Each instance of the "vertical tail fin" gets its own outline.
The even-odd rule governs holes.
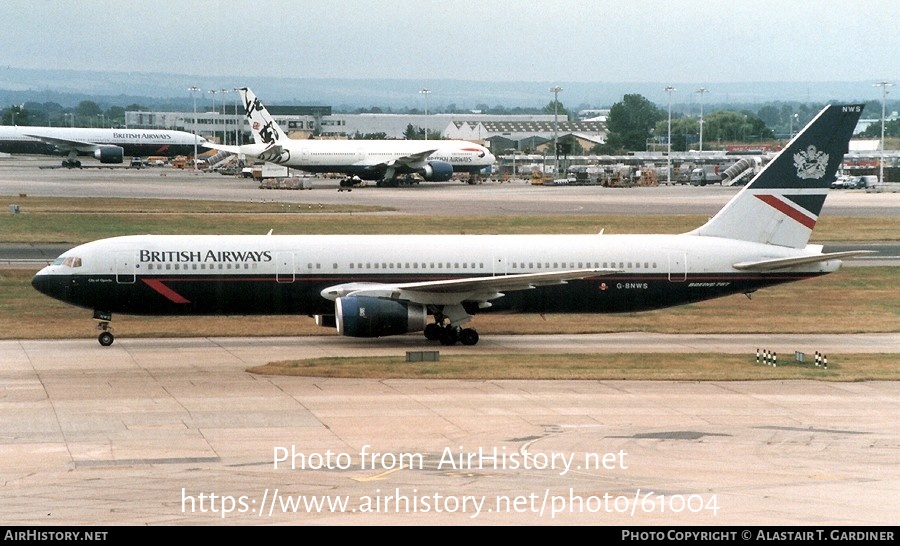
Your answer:
[[[277,124],[259,100],[251,90],[247,88],[240,88],[240,93],[245,110],[245,114],[248,119],[253,137],[256,144],[264,144],[268,146],[272,146],[280,143],[287,139],[286,135]]]
[[[823,206],[828,190],[849,147],[849,142],[863,109],[863,104],[851,105],[828,105],[756,176],[708,222],[690,233],[694,235],[729,238],[796,248],[805,248]]]

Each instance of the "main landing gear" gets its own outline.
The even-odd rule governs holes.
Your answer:
[[[469,321],[471,317],[460,303],[453,305],[433,306],[429,308],[429,314],[434,316],[436,322],[425,325],[424,334],[427,340],[438,341],[443,345],[451,346],[459,342],[464,345],[471,346],[477,344],[479,336],[475,328],[463,328],[459,326]]]
[[[479,336],[476,330],[472,328],[462,328],[448,324],[444,325],[435,323],[430,323],[425,327],[424,334],[427,340],[438,341],[443,345],[448,346],[455,345],[458,341],[464,345],[471,346],[477,344]]]
[[[100,311],[94,311],[93,318],[98,321],[97,328],[101,332],[98,336],[98,341],[100,345],[106,347],[112,345],[115,339],[111,331],[110,321],[112,320],[111,313]]]
[[[376,187],[383,188],[387,187],[391,188],[412,186],[418,184],[419,182],[416,178],[411,175],[407,175],[403,177],[393,177],[380,180],[376,182]]]
[[[343,179],[339,182],[339,187],[338,192],[348,191],[348,192],[352,191],[353,187],[360,186],[361,180],[357,177],[351,177]]]
[[[68,158],[62,161],[61,166],[65,168],[81,168],[82,166],[80,160]]]

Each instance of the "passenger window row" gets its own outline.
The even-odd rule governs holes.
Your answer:
[[[255,263],[199,263],[201,264],[193,263],[147,263],[147,270],[164,270],[168,271],[173,270],[243,270],[257,269],[259,264]]]
[[[566,263],[554,262],[511,262],[508,267],[512,270],[521,270],[525,272],[539,270],[548,270],[552,271],[570,269],[658,269],[657,262],[570,262]],[[436,262],[406,262],[402,263],[384,262],[368,262],[364,263],[349,263],[349,270],[393,270],[397,269],[430,270],[485,270],[484,263],[474,263],[456,262],[450,263]],[[193,263],[189,264],[173,263],[147,263],[147,270],[242,270],[258,269],[259,263]],[[68,258],[64,261],[60,260],[60,264],[72,267],[81,267],[81,258]],[[306,268],[310,270],[322,270],[322,264],[309,262]],[[332,269],[339,269],[339,263],[332,263]]]

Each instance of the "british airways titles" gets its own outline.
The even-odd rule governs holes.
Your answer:
[[[155,263],[174,262],[178,263],[203,262],[255,262],[259,263],[272,261],[271,251],[267,250],[261,251],[216,251],[212,250],[202,251],[165,251],[147,250],[141,249],[139,255],[139,261],[143,263]]]
[[[144,140],[172,140],[172,135],[161,133],[137,133],[115,132],[113,134],[113,139]]]

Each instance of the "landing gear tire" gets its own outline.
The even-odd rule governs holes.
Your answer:
[[[424,332],[425,338],[431,341],[435,341],[440,339],[443,328],[439,325],[435,323],[431,323],[425,326]]]
[[[472,328],[467,328],[462,330],[459,334],[459,340],[463,345],[470,346],[477,344],[479,336],[476,330]]]
[[[107,312],[96,310],[95,309],[93,318],[98,321],[96,328],[102,332],[98,336],[98,341],[100,345],[106,347],[111,345],[114,341],[114,337],[111,331],[110,322],[112,315]]]
[[[107,331],[101,332],[98,337],[98,340],[101,346],[107,347],[113,344],[115,338],[114,338],[113,334]]]

